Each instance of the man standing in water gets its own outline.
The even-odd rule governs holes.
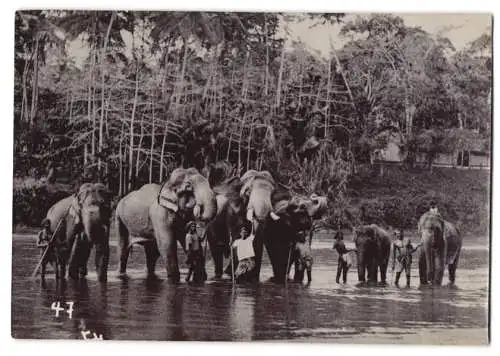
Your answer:
[[[244,224],[241,230],[240,235],[241,238],[234,241],[232,247],[236,249],[237,259],[238,257],[238,265],[235,272],[235,278],[237,282],[243,276],[247,274],[254,269],[255,265],[255,254],[253,246],[253,242],[255,237],[254,233],[250,235],[250,224]]]
[[[357,249],[348,249],[345,245],[343,239],[343,234],[341,230],[337,230],[334,240],[333,249],[337,251],[339,256],[338,258],[338,262],[336,279],[336,283],[339,284],[340,282],[340,277],[342,273],[342,275],[344,285],[347,281],[347,272],[351,265],[351,262],[348,253]]]
[[[405,271],[407,282],[407,287],[410,287],[411,275],[412,254],[420,247],[421,243],[420,243],[414,248],[409,238],[405,240],[402,230],[397,229],[394,234],[396,238],[393,244],[393,256],[392,271],[396,270],[395,285],[399,287],[399,280],[402,272]]]

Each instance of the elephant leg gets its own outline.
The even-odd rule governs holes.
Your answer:
[[[358,262],[358,281],[363,283],[366,281],[365,276],[366,264],[363,260],[362,262]]]
[[[435,252],[434,264],[435,268],[435,284],[437,285],[441,285],[442,283],[443,276],[444,272],[444,258],[445,260],[444,250],[440,250],[436,249]]]
[[[458,265],[459,255],[458,253],[455,258],[453,263],[449,264],[448,263],[448,268],[449,280],[450,284],[454,284],[455,283],[456,271]]]
[[[217,245],[217,241],[213,241],[211,237],[208,241],[210,250],[211,253],[214,266],[215,279],[219,279],[222,277],[223,271],[223,267],[224,257],[223,259],[224,246]]]
[[[380,269],[380,275],[382,285],[387,283],[387,275],[388,261],[385,261],[385,259],[379,267]]]
[[[105,241],[104,243],[96,245],[96,267],[98,264],[98,268],[96,270],[98,274],[98,278],[100,282],[105,282],[107,279],[107,275],[109,263],[109,257],[110,251],[109,246],[109,242]]]
[[[368,282],[372,284],[376,284],[377,282],[377,272],[378,266],[374,258],[372,258],[369,263],[368,266]]]
[[[180,279],[180,274],[178,265],[177,246],[177,239],[174,238],[174,234],[171,230],[167,228],[160,229],[162,230],[157,229],[156,238],[159,248],[166,260],[167,279],[174,283],[179,283]],[[153,260],[148,260],[148,269],[154,266]]]
[[[70,278],[74,279],[78,279],[78,273],[79,257],[77,251],[79,247],[80,242],[79,233],[68,237],[68,245],[70,250],[69,257],[67,262],[68,266],[68,274]],[[65,265],[67,263],[64,261],[60,261],[61,265]]]
[[[426,279],[427,282],[431,282],[434,281],[434,275],[435,271],[433,253],[432,249],[430,247],[425,249],[425,260],[427,272]]]
[[[129,246],[130,242],[129,232],[127,228],[118,217],[116,220],[118,231],[118,240],[119,244],[118,245],[119,267],[119,274],[125,274],[130,250]]]
[[[420,284],[422,284],[422,285],[427,283],[427,269],[425,256],[424,252],[420,252],[419,257],[419,272]]]
[[[82,278],[86,276],[87,274],[87,265],[90,254],[91,248],[91,244],[87,241],[80,241],[79,248],[78,252],[80,252],[80,255],[78,257],[77,271],[78,271],[80,275],[79,277]]]
[[[258,227],[260,228],[256,229],[256,234],[254,242],[255,260],[255,266],[249,277],[249,281],[254,282],[258,282],[260,277],[260,273],[262,262],[263,248],[262,227]]]
[[[158,248],[158,245],[155,239],[144,243],[144,248],[146,257],[147,271],[148,276],[150,277],[154,276],[156,263],[160,255]]]

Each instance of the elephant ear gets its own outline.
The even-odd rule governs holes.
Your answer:
[[[186,169],[182,168],[176,168],[171,174],[169,178],[163,185],[159,193],[158,198],[158,204],[166,208],[175,212],[179,211],[178,202],[178,194],[183,184],[188,173]]]
[[[79,195],[75,196],[74,196],[70,204],[69,211],[68,209],[68,214],[75,222],[75,224],[79,224],[81,220],[80,214],[81,210],[81,208],[80,210],[81,204],[79,200]]]

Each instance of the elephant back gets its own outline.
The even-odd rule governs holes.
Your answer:
[[[149,223],[149,211],[150,207],[156,200],[160,191],[161,186],[157,184],[146,184],[139,189],[129,193],[120,200],[116,208],[116,214],[117,218],[133,231],[140,230],[146,227]]]
[[[54,232],[57,226],[62,219],[65,219],[68,213],[71,206],[75,201],[75,196],[71,195],[59,201],[52,206],[47,213],[46,218],[50,223],[50,231]]]

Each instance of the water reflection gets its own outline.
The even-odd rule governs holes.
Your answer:
[[[230,282],[208,283],[204,285],[170,284],[165,278],[149,279],[142,272],[143,266],[133,259],[142,256],[132,256],[130,278],[109,278],[108,283],[98,283],[96,274],[91,270],[86,280],[58,283],[50,274],[44,282],[28,278],[36,262],[30,245],[14,240],[12,314],[13,336],[24,338],[82,339],[81,330],[85,329],[103,335],[103,339],[138,340],[223,340],[320,339],[335,340],[346,337],[355,342],[369,335],[385,337],[396,332],[417,335],[428,329],[481,328],[486,334],[488,285],[487,251],[466,251],[463,255],[463,267],[457,277],[458,288],[403,288],[387,287],[359,288],[354,286],[356,279],[355,272],[350,273],[348,285],[336,285],[334,269],[330,250],[315,250],[314,279],[310,286],[294,284],[280,285],[264,282],[257,285],[232,286]],[[63,311],[58,318],[51,306],[55,301],[75,303],[72,319]],[[271,266],[267,262],[262,265],[262,275],[271,276]]]

